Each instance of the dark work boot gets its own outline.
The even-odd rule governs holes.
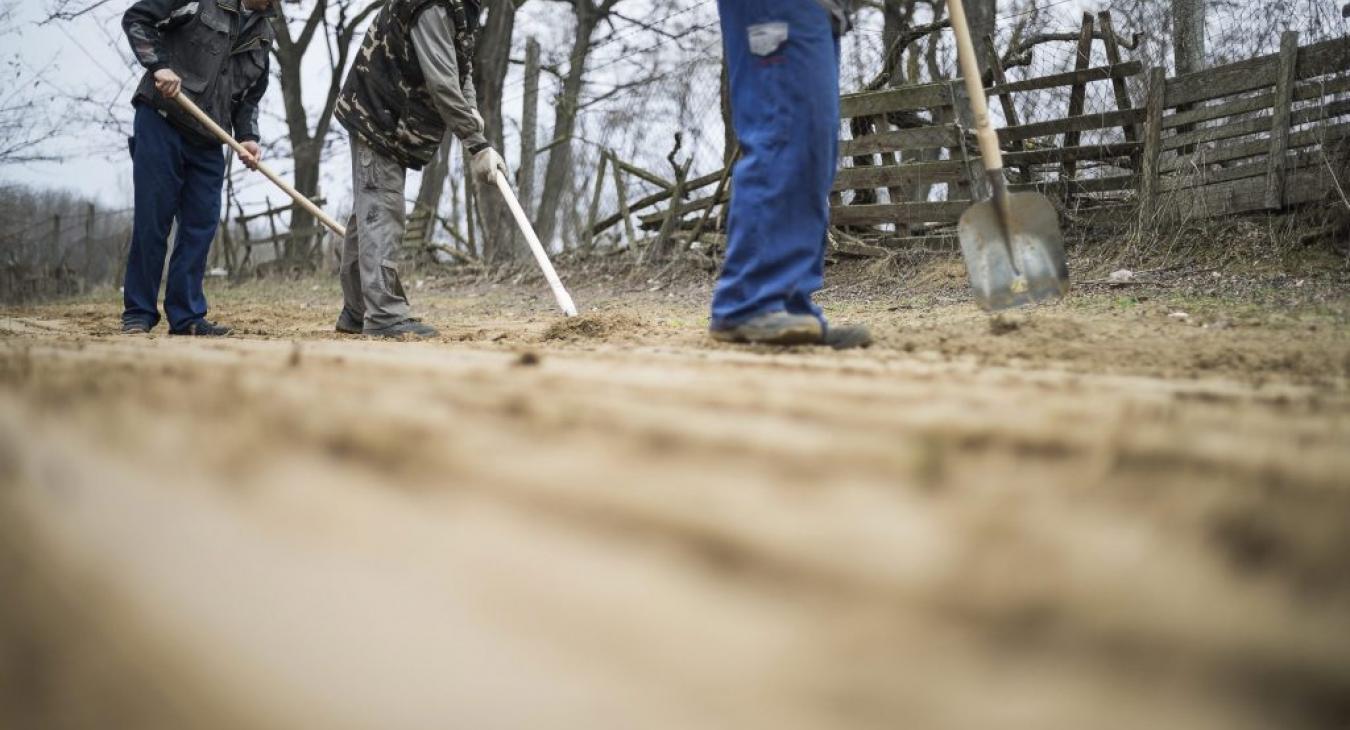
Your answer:
[[[150,332],[151,326],[149,323],[139,319],[125,319],[122,324],[121,332],[124,334],[146,334]]]
[[[834,349],[839,350],[869,347],[873,342],[868,328],[864,325],[849,325],[828,325],[824,338],[824,343]]]
[[[336,323],[335,330],[340,333],[346,334],[359,335],[363,333],[363,319],[357,317],[350,313],[348,309],[344,307],[339,316]]]
[[[170,335],[199,336],[205,336],[216,337],[228,335],[231,331],[231,327],[215,324],[205,319],[201,319],[192,322],[185,326],[179,329],[170,331]]]
[[[820,320],[811,315],[794,315],[780,310],[756,316],[736,326],[719,329],[711,329],[710,334],[713,339],[725,342],[778,345],[787,346],[821,344],[823,336],[823,329]]]
[[[365,327],[362,332],[364,335],[388,338],[402,338],[406,336],[417,338],[428,338],[438,336],[438,330],[417,320],[411,318],[398,323],[379,328]]]

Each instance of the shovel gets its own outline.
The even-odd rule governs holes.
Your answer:
[[[504,176],[497,172],[496,183],[518,223],[524,232],[534,255],[559,304],[566,316],[576,316],[577,312],[575,305],[562,284],[548,259],[543,247],[511,190]],[[260,161],[256,169],[280,188],[298,204],[309,212],[340,237],[345,237],[346,229]],[[180,106],[238,154],[246,153],[241,144],[215,122],[182,92],[174,97]]]
[[[1057,211],[1047,197],[1037,192],[1010,193],[1007,189],[997,135],[990,125],[987,101],[961,0],[948,0],[949,11],[956,38],[959,61],[973,113],[981,155],[992,193],[991,200],[974,203],[961,217],[958,226],[958,236],[977,302],[987,312],[1060,299],[1070,287]]]

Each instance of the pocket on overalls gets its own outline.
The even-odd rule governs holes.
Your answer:
[[[790,80],[787,54],[791,40],[790,24],[785,21],[769,21],[750,25],[747,29],[753,80],[756,87],[753,94],[755,103],[747,110],[754,126],[758,128],[761,140],[772,145],[785,143],[791,134],[793,111],[790,105]]]

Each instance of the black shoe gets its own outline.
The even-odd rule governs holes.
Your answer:
[[[818,318],[808,315],[795,315],[780,310],[756,316],[734,327],[710,330],[710,334],[713,339],[725,342],[779,345],[787,346],[821,344],[823,336],[822,325]]]
[[[123,320],[121,332],[124,334],[146,334],[150,332],[152,326],[148,323],[140,320]]]
[[[873,342],[868,328],[864,325],[832,325],[827,328],[823,342],[834,349],[839,350],[869,347]]]
[[[214,324],[204,319],[200,319],[190,323],[185,327],[175,330],[170,331],[170,335],[197,336],[205,336],[216,337],[228,335],[231,331],[231,327]]]
[[[363,328],[362,335],[390,338],[402,338],[406,336],[417,338],[428,338],[438,336],[438,330],[415,319],[408,319],[398,323],[378,328]]]
[[[349,310],[344,307],[336,322],[335,329],[338,333],[357,335],[363,334],[363,328],[362,319],[356,317],[350,314]]]

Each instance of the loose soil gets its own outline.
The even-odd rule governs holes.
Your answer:
[[[0,669],[0,727],[648,728],[1189,728],[1344,727],[1350,715],[1350,302],[1341,278],[1181,270],[1128,286],[1085,284],[1062,304],[988,318],[965,299],[959,262],[934,262],[899,279],[873,265],[833,268],[822,301],[835,319],[870,322],[878,345],[854,352],[722,346],[706,338],[706,277],[646,278],[603,268],[563,270],[584,315],[561,320],[537,277],[423,277],[406,282],[418,313],[443,333],[433,342],[380,342],[331,332],[340,297],[331,279],[211,285],[213,315],[240,332],[221,340],[119,335],[116,293],[0,313]]]

